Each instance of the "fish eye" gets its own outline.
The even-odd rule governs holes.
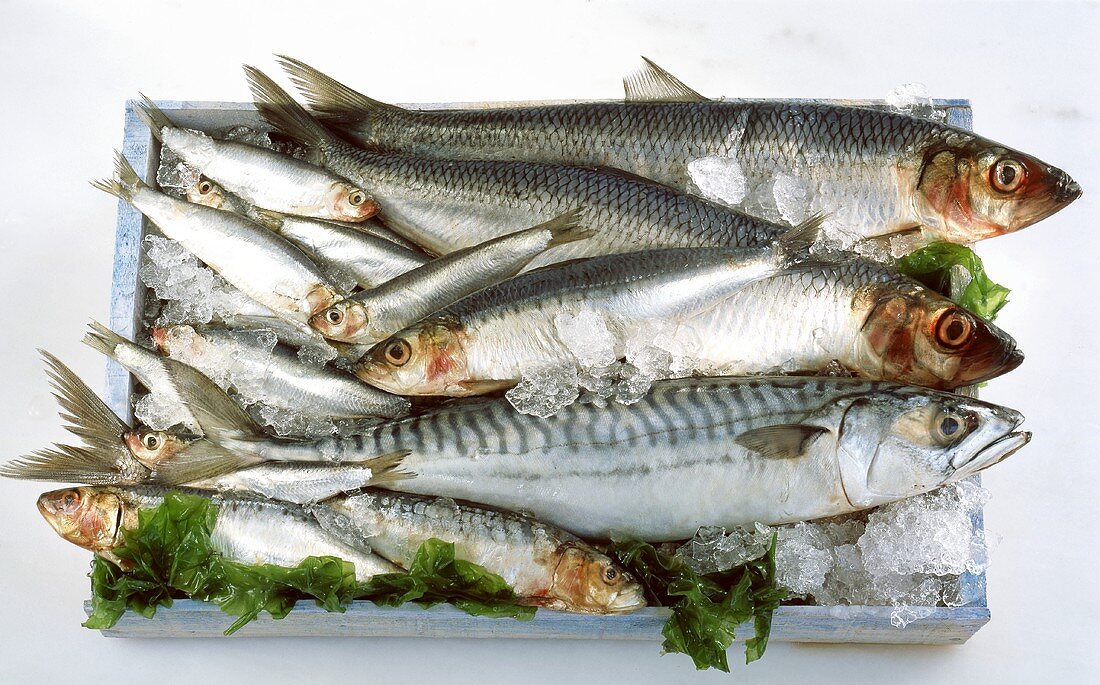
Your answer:
[[[344,314],[338,307],[333,307],[325,311],[324,317],[327,322],[333,325],[338,325],[344,320]]]
[[[156,451],[162,444],[161,438],[155,433],[147,433],[142,439],[142,443],[145,448],[150,451]]]
[[[198,185],[198,192],[204,195],[209,193],[213,190],[213,186],[208,180],[202,180]]]
[[[603,576],[604,580],[609,583],[615,582],[619,576],[618,571],[614,567],[608,566],[604,571]]]
[[[62,494],[60,501],[60,509],[66,513],[73,513],[79,508],[80,500],[81,499],[79,493],[75,490],[69,490]]]
[[[969,341],[974,329],[971,319],[961,310],[953,308],[944,311],[937,320],[935,327],[935,338],[937,343],[946,348],[953,350],[962,347]]]
[[[944,411],[937,416],[933,430],[935,439],[943,445],[948,445],[962,439],[974,426],[974,420],[958,412]]]
[[[396,340],[386,345],[383,353],[386,361],[399,368],[408,362],[411,356],[411,347],[405,340]]]
[[[1026,169],[1021,163],[1011,159],[1002,159],[994,164],[990,170],[990,183],[997,190],[1004,193],[1010,193],[1018,189],[1026,178]]]
[[[361,205],[365,202],[366,198],[365,194],[360,191],[353,191],[348,197],[348,201],[352,206],[357,207]]]

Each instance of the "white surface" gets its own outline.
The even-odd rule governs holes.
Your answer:
[[[154,98],[240,100],[248,97],[238,66],[246,61],[275,72],[271,52],[295,55],[382,100],[417,101],[609,97],[621,93],[620,77],[647,55],[705,94],[773,97],[881,97],[901,82],[924,82],[934,97],[971,97],[977,130],[1068,170],[1086,188],[1084,198],[1045,223],[982,245],[989,271],[1015,289],[999,323],[1015,336],[1029,357],[1019,371],[991,383],[984,396],[1023,411],[1036,438],[1026,450],[985,476],[994,498],[986,510],[987,526],[1001,538],[988,576],[992,622],[963,647],[771,646],[764,660],[744,669],[735,650],[733,680],[719,673],[696,675],[685,656],[664,656],[653,643],[354,640],[115,641],[80,627],[88,554],[56,538],[32,506],[42,484],[0,482],[0,652],[4,682],[21,683],[45,675],[102,683],[120,673],[171,682],[279,682],[303,679],[384,682],[667,682],[710,679],[715,682],[1098,682],[1100,669],[1095,642],[1100,626],[1095,563],[1098,549],[1097,348],[1097,199],[1100,195],[1097,135],[1099,7],[1094,4],[847,6],[835,2],[780,8],[767,3],[727,8],[718,3],[652,2],[623,6],[544,2],[526,9],[514,1],[484,8],[412,3],[264,3],[263,11],[230,11],[192,0],[172,3],[50,2],[0,2],[0,129],[5,133],[0,168],[0,228],[4,381],[0,389],[0,417],[6,457],[25,453],[63,436],[34,348],[48,347],[98,387],[104,361],[79,343],[86,318],[106,315],[111,268],[115,202],[86,183],[111,171],[111,149],[120,143],[123,101],[140,89]]]

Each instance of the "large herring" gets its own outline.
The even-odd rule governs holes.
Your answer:
[[[814,198],[811,211],[827,213],[848,239],[857,240],[920,232],[925,238],[967,243],[1021,229],[1055,213],[1081,195],[1081,187],[1064,172],[1036,158],[952,125],[872,108],[774,100],[708,100],[651,62],[627,81],[627,101],[464,110],[417,111],[386,104],[356,92],[299,61],[283,57],[283,63],[319,117],[365,147],[421,157],[516,160],[619,168],[691,193],[714,183],[713,174],[734,174],[747,191],[725,200],[736,205],[760,187],[770,196],[771,185],[780,174],[800,180]]]

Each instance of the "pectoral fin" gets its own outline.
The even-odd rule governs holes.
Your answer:
[[[789,459],[803,456],[806,450],[819,435],[828,431],[820,426],[797,424],[786,424],[761,427],[744,432],[735,439],[736,443],[769,459]]]

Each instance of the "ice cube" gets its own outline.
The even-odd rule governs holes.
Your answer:
[[[617,358],[615,337],[609,329],[604,316],[591,310],[583,310],[575,314],[561,312],[555,316],[554,322],[559,340],[566,346],[582,368],[605,367],[615,362]]]
[[[724,571],[765,555],[771,545],[772,529],[758,522],[753,528],[735,528],[727,532],[725,528],[717,527],[704,527],[699,529],[694,537],[676,551],[690,568],[699,574],[705,574]]]
[[[906,83],[893,88],[885,97],[885,102],[894,110],[909,115],[940,121],[946,121],[945,112],[934,106],[933,101],[925,85],[921,83]]]
[[[158,431],[166,430],[174,426],[191,422],[192,418],[191,414],[186,408],[175,401],[166,398],[160,393],[150,392],[138,398],[134,404],[134,414],[138,421],[153,430]]]
[[[690,161],[687,168],[690,178],[701,196],[732,206],[738,205],[745,198],[748,188],[746,177],[736,158],[731,156],[707,156]]]
[[[573,403],[579,396],[579,381],[576,368],[572,365],[564,365],[540,368],[524,373],[519,383],[504,395],[515,409],[522,413],[546,418],[555,414],[563,408]]]
[[[783,221],[793,226],[805,221],[811,215],[811,207],[814,200],[813,186],[806,177],[798,173],[792,173],[780,172],[775,175],[772,185],[772,191],[776,207],[780,217]]]
[[[156,176],[157,184],[164,193],[177,197],[183,197],[186,189],[198,181],[200,173],[188,165],[170,148],[163,146],[161,150],[161,154]]]
[[[778,584],[788,589],[793,596],[811,596],[819,593],[824,585],[826,574],[834,567],[834,560],[828,539],[814,523],[799,523],[794,525],[781,527],[777,530],[776,555],[776,576]]]
[[[220,137],[225,140],[243,143],[255,146],[274,150],[275,146],[272,142],[269,134],[265,131],[256,130],[244,125],[231,128],[224,132]]]

